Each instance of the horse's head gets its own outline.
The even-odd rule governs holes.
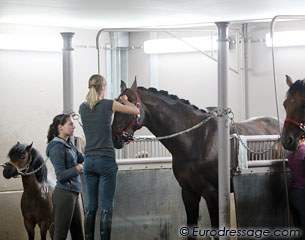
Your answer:
[[[293,151],[297,149],[299,139],[305,137],[305,80],[298,80],[294,82],[292,80],[289,76],[286,75],[286,81],[289,88],[288,93],[287,91],[287,96],[283,104],[286,112],[286,116],[284,126],[282,132],[282,136],[281,140],[284,148],[290,151]]]
[[[30,153],[32,148],[32,144],[28,145],[20,144],[18,141],[17,144],[13,146],[10,150],[8,154],[8,159],[9,157],[10,161],[5,163],[4,169],[3,172],[3,176],[8,179],[12,177],[16,177],[20,174],[27,171],[29,169],[30,165]]]
[[[120,149],[126,144],[124,143],[128,143],[133,140],[133,136],[135,131],[140,128],[142,127],[142,119],[144,118],[144,114],[137,91],[137,86],[136,79],[130,88],[127,88],[125,83],[121,80],[121,93],[119,97],[125,95],[128,97],[128,100],[138,106],[140,109],[141,114],[140,119],[136,116],[134,116],[117,112],[115,112],[113,121],[112,125],[113,143],[115,148]]]

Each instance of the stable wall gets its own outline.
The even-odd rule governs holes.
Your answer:
[[[62,52],[51,52],[0,50],[0,107],[2,112],[2,116],[0,120],[0,149],[1,163],[5,162],[6,155],[10,147],[18,141],[26,143],[34,142],[33,146],[37,148],[44,154],[46,143],[46,138],[48,127],[55,115],[62,112],[63,106],[63,87]],[[92,74],[97,72],[97,56],[95,48],[90,48],[76,47],[73,53],[74,77],[74,109],[78,112],[78,107],[85,98],[87,91],[88,78]],[[74,45],[82,45],[95,46],[95,40],[96,30],[89,30],[57,28],[49,28],[26,26],[4,25],[2,23],[0,33],[17,33],[28,32],[39,33],[43,36],[57,37],[61,38],[60,32],[70,31],[75,33],[73,40]]]
[[[249,117],[264,115],[276,116],[276,111],[275,92],[273,80],[272,55],[272,49],[266,46],[264,41],[266,32],[267,34],[270,30],[270,23],[256,23],[248,24],[248,39],[249,43],[247,44],[248,56],[248,96],[249,104],[247,110],[249,114]],[[295,80],[302,79],[305,77],[304,65],[305,59],[305,46],[295,46],[293,47],[280,47],[274,48],[276,80],[278,102],[279,106],[278,107],[281,119],[283,120],[285,116],[285,111],[282,104],[285,98],[288,87],[286,83],[286,74],[290,76]],[[276,22],[275,31],[282,31],[305,30],[305,21],[294,21],[282,22]]]
[[[191,104],[203,109],[209,107],[218,105],[218,90],[217,61],[210,58],[199,52],[172,53],[154,54],[145,54],[143,49],[140,48],[145,40],[159,38],[172,38],[171,36],[162,32],[148,33],[134,33],[130,34],[130,45],[136,48],[129,51],[129,78],[133,79],[136,74],[139,86],[141,82],[145,86],[150,86],[165,90],[172,94],[176,95],[181,98],[189,100]],[[239,75],[230,70],[229,75],[228,104],[235,114],[235,117],[239,120],[244,119],[244,115],[243,94],[243,83]],[[213,31],[216,34],[215,28],[210,27],[211,31],[177,32],[173,33],[178,37],[203,36],[208,36]],[[238,61],[239,48],[235,47],[229,50],[230,67],[238,71],[239,62]],[[217,58],[217,53],[205,52],[214,58]]]

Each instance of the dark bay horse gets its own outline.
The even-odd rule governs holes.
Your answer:
[[[140,118],[119,113],[115,113],[112,127],[113,135],[113,140],[115,148],[122,148],[126,142],[133,136],[133,132],[145,125],[156,137],[171,135],[189,128],[205,120],[205,123],[196,129],[171,138],[160,140],[163,145],[172,153],[172,165],[174,174],[182,190],[182,196],[187,216],[187,226],[194,226],[198,224],[199,208],[199,203],[202,196],[206,201],[211,220],[211,224],[213,228],[218,228],[219,221],[218,198],[218,147],[217,118],[215,114],[211,114],[192,105],[187,101],[179,98],[164,91],[158,91],[152,88],[147,89],[142,87],[137,87],[135,82],[131,88],[126,88],[126,85],[121,87],[122,92],[121,95],[127,95],[129,100],[137,105],[140,110]],[[245,135],[270,135],[279,134],[278,122],[275,118],[261,117],[242,122],[236,123],[236,128],[231,129],[232,134],[237,129],[240,134]]]
[[[293,81],[290,77],[286,75],[286,82],[289,87],[286,98],[283,104],[286,112],[286,116],[282,133],[282,144],[284,148],[290,151],[295,151],[298,145],[298,142],[300,138],[305,136],[305,79],[301,80]]]
[[[23,184],[24,191],[21,198],[21,208],[25,227],[27,231],[29,240],[34,240],[35,230],[36,223],[40,228],[41,240],[45,240],[47,232],[50,229],[50,235],[53,240],[53,232],[50,228],[52,222],[52,215],[53,207],[51,198],[54,188],[47,180],[47,168],[43,158],[37,150],[30,145],[20,144],[19,142],[11,148],[8,154],[9,162],[5,163],[3,172],[3,176],[7,179],[21,175]]]

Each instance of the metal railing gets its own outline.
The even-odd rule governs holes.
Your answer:
[[[154,158],[171,157],[171,155],[169,151],[164,147],[160,141],[156,139],[153,135],[148,135],[150,136],[142,136],[140,137],[144,139],[138,140],[136,139],[127,145],[122,149],[116,150],[116,158],[118,159],[149,158]]]

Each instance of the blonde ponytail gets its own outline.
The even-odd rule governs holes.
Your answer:
[[[89,89],[89,91],[86,97],[86,101],[90,109],[94,109],[94,108],[96,104],[99,100],[100,99],[99,97],[103,89],[106,85],[106,81],[104,77],[98,74],[95,74],[90,77],[88,85]]]

